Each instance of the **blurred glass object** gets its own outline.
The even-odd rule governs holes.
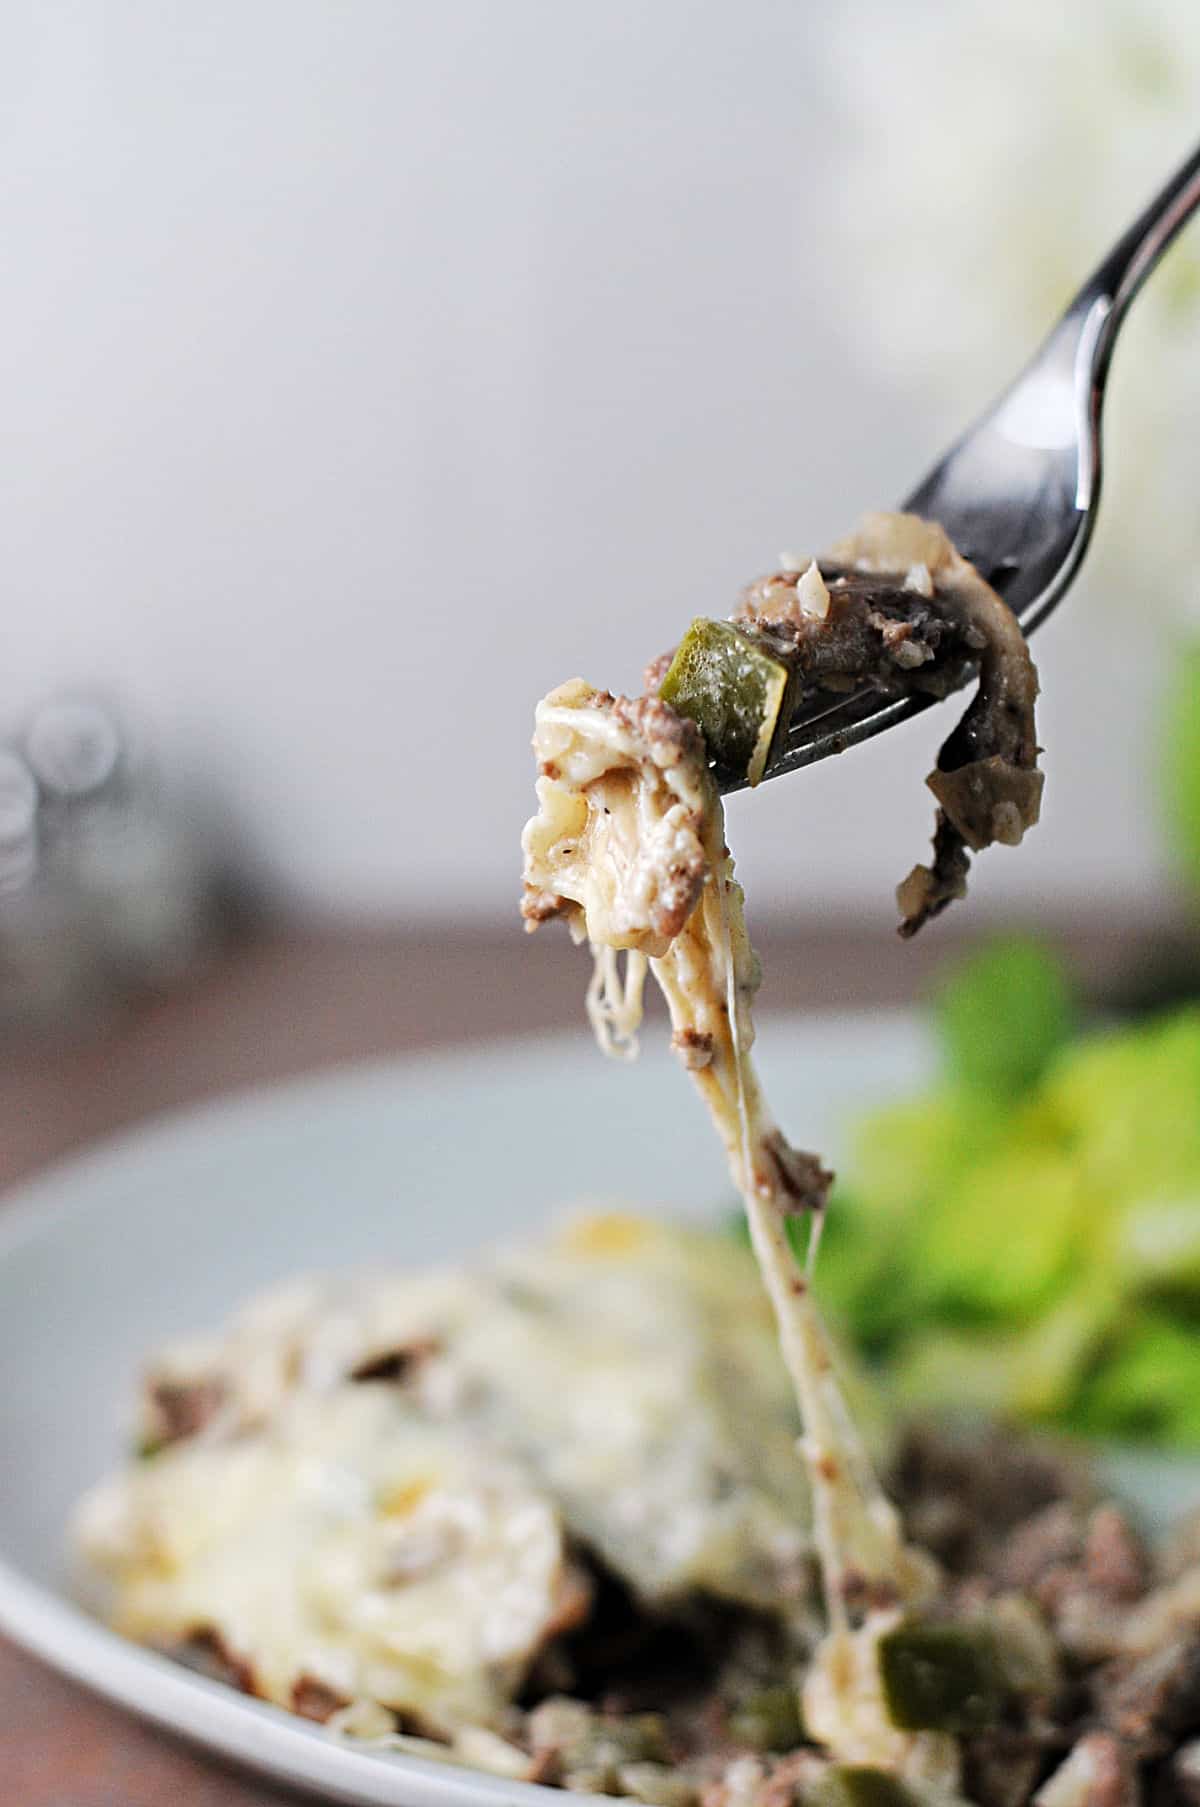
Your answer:
[[[121,755],[121,738],[113,718],[94,702],[62,701],[44,706],[34,718],[26,737],[26,752],[30,766],[49,797],[68,799],[85,797],[101,788],[114,774]]]
[[[36,781],[27,764],[14,752],[0,751],[0,897],[19,890],[31,880],[36,864],[38,797]]]
[[[199,817],[166,789],[147,751],[138,745],[115,711],[99,701],[72,698],[52,701],[37,711],[16,743],[0,749],[0,1032],[82,1026],[138,995],[180,978],[211,946],[226,927],[228,889]]]

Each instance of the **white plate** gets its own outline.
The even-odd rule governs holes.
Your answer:
[[[697,1103],[655,1034],[638,1071],[605,1063],[583,1033],[365,1068],[223,1102],[160,1123],[45,1174],[0,1210],[0,1628],[60,1669],[141,1715],[263,1772],[336,1801],[428,1807],[563,1802],[559,1792],[342,1744],[302,1720],[242,1696],[116,1638],[73,1604],[62,1542],[70,1507],[86,1485],[118,1459],[139,1358],[166,1336],[215,1323],[248,1292],[289,1273],[371,1260],[424,1262],[536,1227],[565,1202],[614,1197],[705,1216],[730,1199],[719,1154]],[[872,1017],[767,1022],[760,1039],[767,1086],[781,1119],[800,1142],[836,1153],[846,1111],[919,1083],[929,1069],[925,1040],[907,1017]]]

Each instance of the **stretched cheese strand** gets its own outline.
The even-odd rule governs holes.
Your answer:
[[[802,1450],[810,1473],[815,1535],[831,1629],[848,1629],[847,1602],[855,1598],[893,1601],[928,1591],[929,1568],[906,1547],[896,1512],[882,1490],[838,1385],[827,1334],[788,1233],[789,1220],[806,1207],[820,1214],[827,1179],[813,1160],[789,1148],[767,1112],[750,1053],[754,1033],[750,1007],[760,974],[745,931],[742,893],[723,842],[720,803],[715,796],[707,836],[711,872],[697,907],[665,956],[650,965],[666,998],[676,1041],[726,1148],[731,1174],[744,1202],[753,1248],[776,1316],[783,1354],[797,1395],[803,1426]]]
[[[638,1035],[643,1015],[643,997],[647,966],[646,956],[634,951],[628,951],[622,975],[619,952],[610,946],[595,946],[593,950],[594,966],[586,997],[586,1010],[594,1034],[603,1052],[610,1057],[627,1060],[636,1059],[639,1050]]]
[[[760,973],[744,927],[743,896],[722,838],[720,804],[716,798],[709,830],[710,875],[692,916],[665,956],[650,963],[668,1003],[676,1047],[688,1066],[726,1148],[731,1174],[742,1196],[754,1252],[775,1313],[782,1353],[796,1393],[803,1428],[800,1447],[809,1474],[815,1544],[830,1627],[810,1666],[804,1690],[804,1716],[810,1732],[841,1761],[881,1766],[936,1790],[953,1791],[960,1771],[956,1742],[942,1733],[902,1733],[891,1724],[882,1697],[875,1648],[879,1637],[896,1623],[901,1607],[917,1605],[936,1588],[936,1569],[929,1559],[906,1544],[898,1515],[887,1499],[838,1381],[831,1346],[811,1290],[811,1259],[801,1265],[789,1237],[789,1222],[801,1208],[813,1211],[809,1258],[821,1223],[827,1179],[815,1161],[789,1147],[769,1116],[749,1051],[754,1037],[751,1006]]]

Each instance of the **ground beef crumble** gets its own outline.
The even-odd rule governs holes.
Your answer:
[[[1155,1557],[1124,1508],[1097,1497],[1085,1464],[1075,1451],[1004,1429],[951,1436],[922,1427],[907,1432],[892,1463],[891,1490],[911,1535],[936,1553],[946,1578],[939,1611],[948,1622],[995,1623],[1000,1637],[1025,1639],[1032,1680],[1023,1698],[1011,1700],[997,1723],[962,1738],[963,1798],[982,1807],[1157,1807],[1200,1802],[1200,1617],[1145,1653],[1135,1629],[1179,1579],[1178,1555]],[[611,1577],[598,1586],[608,1647],[603,1662],[580,1658],[590,1640],[588,1624],[574,1627],[544,1670],[557,1676],[556,1693],[527,1703],[508,1732],[530,1756],[530,1777],[568,1788],[626,1796],[662,1807],[802,1807],[829,1767],[819,1750],[805,1743],[794,1709],[796,1679],[808,1652],[766,1619],[703,1601],[691,1601],[676,1620],[646,1617],[627,1593],[614,1605]]]

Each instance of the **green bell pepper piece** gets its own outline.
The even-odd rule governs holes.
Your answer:
[[[777,1752],[791,1751],[804,1740],[798,1689],[794,1686],[783,1684],[763,1688],[747,1696],[732,1709],[729,1718],[729,1730],[736,1741],[762,1751]]]
[[[727,622],[696,618],[679,646],[658,692],[662,700],[700,726],[719,779],[757,784],[762,777],[781,717],[790,678],[789,668],[754,637]]]
[[[806,1807],[915,1807],[915,1797],[901,1782],[884,1770],[868,1766],[838,1765],[830,1768],[806,1797]]]
[[[878,1646],[880,1673],[887,1712],[893,1723],[902,1730],[938,1730],[957,1734],[981,1731],[998,1720],[1008,1692],[993,1638],[984,1627],[931,1624],[907,1619],[883,1637]]]

